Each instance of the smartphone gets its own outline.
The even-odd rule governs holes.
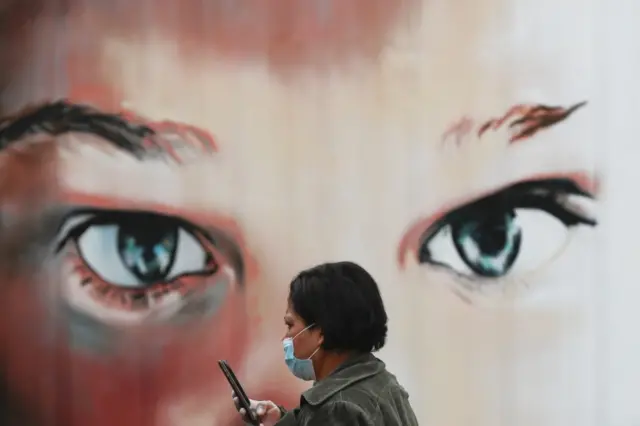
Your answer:
[[[220,368],[227,379],[231,387],[239,401],[240,408],[244,408],[250,423],[255,426],[259,426],[260,424],[255,412],[250,407],[250,401],[247,395],[237,379],[233,371],[225,360],[219,360],[218,363]]]

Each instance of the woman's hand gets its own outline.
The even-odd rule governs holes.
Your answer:
[[[259,421],[261,426],[274,426],[281,418],[281,412],[277,405],[271,401],[260,401],[250,400],[250,410],[255,414]],[[242,417],[243,421],[249,424],[249,418],[244,408],[240,408],[239,401],[234,392],[232,392],[232,398],[236,408]]]

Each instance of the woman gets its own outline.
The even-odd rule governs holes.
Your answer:
[[[283,342],[285,362],[293,375],[302,380],[314,381],[314,385],[302,394],[301,405],[290,413],[271,401],[251,401],[251,406],[264,426],[307,425],[360,425],[409,426],[418,424],[406,392],[393,375],[386,370],[385,364],[371,354],[384,346],[387,332],[387,316],[377,284],[368,272],[358,265],[351,262],[326,263],[301,272],[291,283],[284,321],[287,329]],[[245,409],[239,409],[241,415],[246,418]],[[234,401],[238,408],[238,402],[234,395]]]

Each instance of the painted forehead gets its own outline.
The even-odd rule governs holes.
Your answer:
[[[280,73],[290,73],[301,68],[351,60],[355,57],[374,58],[384,47],[388,38],[409,15],[416,13],[421,0],[314,0],[307,2],[284,0],[238,2],[232,1],[161,0],[155,1],[126,2],[128,13],[123,15],[118,7],[102,7],[88,5],[83,12],[92,14],[92,22],[100,22],[106,27],[135,37],[149,30],[150,25],[156,26],[153,31],[180,44],[182,51],[197,55],[199,50],[206,50],[226,59],[235,60],[240,57],[251,57],[265,60],[270,68]],[[154,19],[141,26],[139,20],[149,12],[150,8],[154,10]],[[176,19],[176,7],[180,10],[180,19]],[[291,39],[282,34],[296,34]]]

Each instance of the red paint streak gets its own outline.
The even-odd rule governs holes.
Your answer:
[[[141,123],[154,130],[156,134],[150,137],[146,142],[149,146],[158,146],[165,152],[178,162],[183,162],[180,153],[175,148],[172,142],[172,137],[177,137],[181,142],[185,142],[189,145],[205,153],[218,151],[218,147],[213,135],[205,130],[189,125],[166,120],[164,121],[146,121]],[[124,112],[124,117],[130,121],[134,121],[134,115],[129,112]]]
[[[554,173],[537,175],[506,184],[498,188],[489,190],[469,198],[462,198],[448,204],[434,213],[425,218],[419,219],[412,224],[401,240],[397,252],[397,261],[401,269],[405,268],[408,255],[417,256],[417,249],[423,234],[428,228],[448,213],[457,208],[501,191],[515,184],[531,181],[551,179],[567,179],[574,182],[585,191],[591,194],[596,195],[599,189],[599,185],[598,180],[583,172],[575,172],[573,173]]]
[[[478,132],[478,137],[481,137],[488,129],[495,130],[499,129],[509,121],[508,127],[513,131],[508,143],[514,143],[531,137],[542,130],[553,126],[563,121],[579,109],[585,106],[587,102],[581,102],[568,107],[552,107],[540,104],[530,105],[517,105],[511,108],[501,117],[489,120],[481,126]]]
[[[198,127],[191,125],[168,120],[157,121],[149,120],[130,110],[122,110],[118,112],[123,118],[132,123],[147,126],[155,131],[154,135],[145,140],[145,144],[150,148],[156,146],[166,153],[176,161],[181,163],[182,159],[179,152],[174,145],[173,139],[177,137],[180,143],[185,143],[205,153],[218,151],[218,145],[213,135],[208,131]]]
[[[470,134],[474,126],[474,122],[470,118],[465,116],[455,123],[443,134],[442,139],[442,143],[446,143],[446,142],[450,137],[454,137],[456,145],[459,146],[461,142],[466,136]]]
[[[66,68],[70,87],[67,97],[70,101],[77,103],[88,103],[104,111],[114,113],[121,110],[124,97],[121,88],[115,85],[110,77],[104,73],[101,67],[101,53],[100,48],[93,43],[73,51],[67,61]]]
[[[412,14],[416,14],[421,2],[417,0],[235,0],[158,0],[148,1],[126,2],[126,7],[118,8],[115,2],[86,6],[76,14],[79,21],[77,38],[86,39],[89,31],[94,34],[118,32],[126,38],[136,40],[150,29],[161,32],[166,38],[177,42],[179,53],[201,57],[210,53],[224,60],[260,60],[282,75],[305,67],[321,68],[358,57],[376,59],[393,30]]]
[[[140,42],[151,31],[159,31],[171,42],[175,42],[182,57],[209,57],[225,61],[261,61],[281,76],[289,76],[303,69],[322,69],[359,58],[373,60],[379,55],[390,35],[409,15],[419,15],[420,0],[324,0],[328,5],[326,16],[314,7],[314,0],[154,0],[95,2],[80,0],[58,0],[52,3],[41,0],[14,0],[0,7],[0,39],[6,42],[0,48],[3,65],[0,69],[0,89],[12,80],[12,75],[18,72],[32,53],[38,17],[45,16],[66,20],[64,41],[70,41],[67,74],[71,87],[68,96],[72,99],[89,100],[105,110],[119,107],[123,99],[121,87],[112,87],[112,76],[102,68],[103,41],[106,36],[121,35],[128,41]]]
[[[483,134],[489,129],[493,130],[497,130],[502,127],[506,120],[518,116],[522,117],[530,111],[533,107],[526,105],[517,105],[510,108],[502,117],[495,119],[491,119],[487,121],[482,125],[478,131],[478,137],[482,137]]]
[[[166,120],[161,121],[155,121],[147,122],[147,125],[153,129],[163,138],[170,135],[174,135],[192,143],[194,146],[198,146],[205,151],[218,151],[218,147],[214,137],[211,133],[203,129],[190,125]]]
[[[74,103],[81,104],[90,104],[104,111],[117,111],[121,103],[122,95],[114,88],[110,88],[105,85],[101,85],[97,83],[91,84],[84,84],[75,82],[71,76],[71,82],[70,92],[67,97],[68,100]]]
[[[537,133],[564,121],[579,109],[585,106],[587,102],[581,102],[567,107],[553,107],[540,104],[521,104],[511,107],[506,113],[499,117],[490,119],[481,123],[477,129],[477,138],[481,138],[487,131],[496,131],[501,129],[506,125],[509,129],[511,134],[508,139],[509,145],[532,137]],[[443,134],[441,140],[444,145],[453,136],[456,146],[460,146],[465,139],[472,135],[474,124],[473,120],[465,116],[451,125]]]
[[[69,94],[70,99],[89,102],[107,111],[118,109],[124,99],[123,89],[115,83],[110,71],[104,69],[102,42],[105,36],[119,35],[136,43],[143,43],[148,31],[157,31],[175,45],[180,59],[198,59],[208,58],[234,63],[258,63],[266,65],[280,78],[290,78],[306,70],[321,71],[358,60],[375,62],[394,30],[405,23],[411,15],[418,15],[422,0],[151,0],[128,1],[125,8],[117,8],[118,1],[80,4],[80,0],[67,0],[74,5],[70,18],[71,55],[67,65],[68,80],[71,86]],[[314,4],[327,3],[326,14]]]
[[[2,59],[0,69],[0,94],[10,84],[18,79],[16,75],[24,70],[24,66],[28,63],[30,56],[35,53],[36,39],[35,29],[38,17],[44,16],[61,18],[68,11],[71,0],[58,0],[54,2],[43,0],[1,0],[0,5],[0,57]],[[40,66],[54,68],[53,61],[49,61],[47,65],[42,64]],[[0,115],[4,114],[0,110]]]

